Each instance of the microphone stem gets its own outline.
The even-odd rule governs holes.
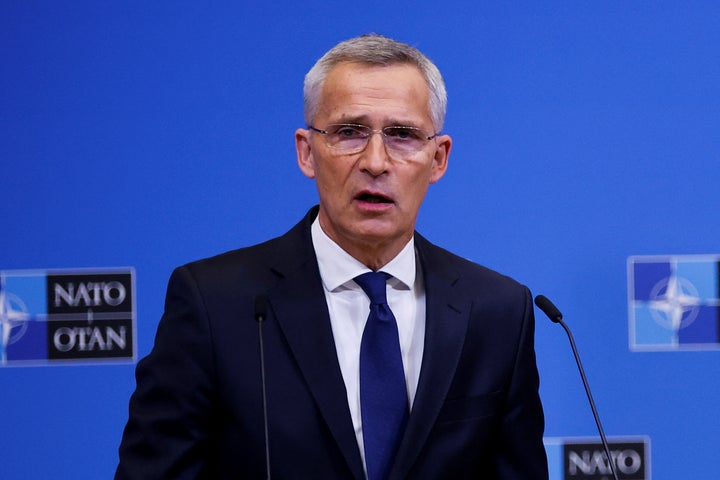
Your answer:
[[[269,441],[268,418],[267,405],[266,382],[263,337],[262,329],[264,318],[260,317],[258,323],[258,334],[259,340],[260,360],[261,374],[262,390],[263,412],[264,425],[265,447],[265,455],[267,480],[271,480],[270,471],[270,456]]]
[[[610,452],[609,445],[602,427],[600,420],[589,386],[575,343],[573,336],[570,330],[560,317],[556,319],[556,320],[564,329],[569,339],[583,383],[591,408],[603,445],[614,480],[618,480],[614,462]]]

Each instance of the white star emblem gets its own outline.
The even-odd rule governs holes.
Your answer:
[[[690,281],[676,275],[660,281],[653,287],[648,304],[652,315],[657,323],[676,332],[681,329],[685,328],[695,321],[699,311],[699,307],[702,303],[697,289]]]
[[[0,288],[0,362],[5,363],[7,359],[6,356],[6,347],[20,339],[24,334],[27,329],[27,323],[30,318],[27,307],[19,297]]]

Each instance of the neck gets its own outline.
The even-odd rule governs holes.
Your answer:
[[[320,226],[324,233],[340,247],[351,256],[372,270],[377,271],[396,257],[405,247],[412,237],[414,230],[402,237],[392,239],[382,238],[378,239],[373,237],[367,238],[354,237],[354,238],[342,237],[338,235],[331,229],[327,229],[323,224],[322,218],[320,218]]]
[[[402,248],[390,250],[379,248],[372,248],[362,247],[356,250],[341,245],[341,247],[357,260],[365,265],[373,271],[377,271],[389,262],[399,254]]]

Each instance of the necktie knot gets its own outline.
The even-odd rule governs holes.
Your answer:
[[[353,280],[362,288],[370,300],[371,305],[378,305],[387,304],[386,291],[386,280],[392,276],[384,272],[368,272],[358,276]]]

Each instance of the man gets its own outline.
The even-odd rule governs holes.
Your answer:
[[[285,235],[262,244],[180,267],[172,275],[153,351],[137,365],[137,389],[130,402],[130,415],[121,446],[117,479],[210,478],[389,479],[546,479],[547,465],[542,440],[544,424],[534,352],[534,322],[530,291],[512,280],[460,258],[428,242],[414,230],[419,209],[428,188],[446,172],[452,139],[441,131],[447,99],[439,70],[416,49],[382,36],[366,35],[338,44],[314,65],[305,80],[305,128],[295,132],[299,168],[318,185],[320,204]],[[260,340],[255,316],[264,319]]]

